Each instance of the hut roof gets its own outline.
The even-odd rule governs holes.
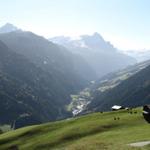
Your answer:
[[[117,110],[122,108],[122,106],[116,105],[112,106],[112,109],[116,109]]]

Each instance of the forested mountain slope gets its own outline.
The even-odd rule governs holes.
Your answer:
[[[60,119],[72,115],[66,111],[66,106],[70,101],[70,95],[77,92],[84,87],[87,83],[89,79],[83,79],[82,73],[79,71],[78,73],[78,68],[73,59],[75,55],[73,55],[64,48],[54,44],[41,37],[40,37],[30,32],[15,31],[17,32],[12,32],[0,34],[0,38],[3,42],[0,42],[0,60],[1,88],[0,92],[1,94],[0,98],[1,104],[1,110],[0,124],[16,124],[16,127],[25,126],[23,125],[45,122]],[[86,63],[83,64],[86,65]]]
[[[145,105],[150,103],[150,98],[149,94],[150,90],[150,75],[149,77],[150,71],[150,66],[147,66],[147,67],[138,72],[136,72],[131,76],[126,78],[120,82],[112,85],[110,84],[107,85],[107,88],[106,86],[107,80],[105,81],[106,83],[101,83],[106,85],[105,86],[106,87],[100,86],[102,87],[99,87],[98,91],[94,93],[93,98],[91,102],[87,108],[87,110],[101,111],[104,110],[110,110],[111,106],[116,105],[122,105],[128,107],[133,107]],[[148,60],[147,63],[149,62]]]

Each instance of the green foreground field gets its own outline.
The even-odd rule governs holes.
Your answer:
[[[150,150],[150,145],[140,148],[136,148],[128,146],[129,143],[141,141],[150,141],[150,126],[143,118],[142,114],[142,110],[139,108],[134,110],[132,114],[128,113],[126,110],[115,112],[95,113],[76,118],[73,118],[61,121],[53,122],[41,125],[31,126],[8,132],[0,135],[0,150],[9,150],[9,148],[13,146],[17,146],[19,150],[52,150],[50,149],[57,150]],[[114,118],[118,118],[119,116],[119,120],[114,120]]]

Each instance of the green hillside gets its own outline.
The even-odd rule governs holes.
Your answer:
[[[148,98],[145,102],[144,100],[147,95],[148,94],[142,94],[142,92],[143,88],[145,92],[145,88],[140,85],[144,85],[143,80],[138,86],[137,83],[133,83],[134,82],[131,77],[135,78],[136,74],[140,73],[141,74],[140,72],[145,72],[144,69],[148,67],[150,64],[150,60],[133,65],[127,67],[127,68],[119,70],[115,72],[113,72],[104,76],[98,80],[94,81],[91,81],[88,86],[77,94],[72,96],[72,100],[69,106],[68,106],[70,111],[71,109],[74,115],[81,114],[98,111],[106,111],[110,110],[111,106],[115,104],[120,105],[130,106],[133,107],[141,106],[150,102]],[[149,73],[143,73],[143,74],[142,78],[147,81],[149,80]],[[128,84],[127,82],[125,87],[121,86],[126,81],[130,80]],[[137,94],[141,95],[143,96],[138,97],[139,99],[136,98]],[[135,91],[141,89],[134,95],[133,91],[137,92]],[[130,90],[127,89],[134,87],[132,88],[134,89]],[[119,86],[119,84],[122,88],[122,91]],[[114,89],[117,89],[115,94]],[[130,82],[132,82],[132,84],[129,86]],[[121,95],[125,94],[124,97]],[[127,91],[128,90],[128,93],[124,92]],[[131,96],[135,96],[133,97],[131,99]],[[139,81],[142,79],[138,79]],[[128,98],[130,95],[130,99]]]
[[[119,105],[126,107],[135,107],[142,106],[146,104],[149,104],[150,100],[149,102],[150,81],[150,75],[149,77],[150,71],[150,66],[147,66],[147,67],[139,71],[121,82],[115,83],[118,85],[116,86],[112,85],[108,83],[108,88],[105,82],[104,84],[104,88],[103,89],[101,84],[101,87],[98,89],[105,90],[101,92],[99,91],[95,93],[94,92],[93,98],[91,102],[87,108],[87,110],[94,111],[105,111],[110,110],[111,106],[116,104]],[[112,88],[109,87],[112,86]]]
[[[125,110],[117,112],[111,112],[97,113],[91,114],[77,118],[54,122],[41,125],[31,126],[8,132],[0,136],[0,150],[8,150],[10,147],[15,146],[20,150],[48,150],[52,149],[56,150],[60,149],[61,150],[116,150],[146,150],[150,149],[150,145],[140,148],[134,148],[127,145],[128,144],[134,142],[142,141],[146,141],[150,140],[150,126],[143,118],[142,113],[140,108],[132,110],[132,114]],[[119,116],[119,120],[114,120],[114,118],[118,118]]]

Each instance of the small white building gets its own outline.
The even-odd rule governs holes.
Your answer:
[[[124,109],[124,107],[117,105],[115,105],[111,107],[111,110],[115,111],[119,110]]]

